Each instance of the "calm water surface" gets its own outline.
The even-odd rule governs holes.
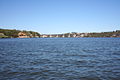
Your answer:
[[[27,39],[0,39],[0,80],[120,80],[120,38],[29,38]]]

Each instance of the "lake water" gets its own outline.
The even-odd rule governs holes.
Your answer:
[[[0,39],[0,80],[120,80],[120,38],[33,38],[19,39],[15,38],[17,39]]]

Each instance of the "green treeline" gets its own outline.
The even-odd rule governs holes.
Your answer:
[[[8,29],[0,29],[0,38],[16,38],[20,36],[18,34],[21,32],[25,33],[27,36],[32,37],[40,37],[40,34],[38,32],[30,31],[22,30],[24,31],[13,29],[14,30]]]
[[[117,31],[107,32],[95,33],[88,33],[88,35],[84,37],[120,37],[120,30],[115,30]]]
[[[58,34],[45,34],[41,35],[43,34],[40,35],[38,32],[30,31],[22,30],[18,30],[12,29],[14,30],[8,29],[0,29],[0,38],[26,38],[41,37],[120,37],[120,30],[113,31],[109,32],[105,32],[97,33],[99,32],[94,33],[96,32],[88,33],[80,33],[74,32],[70,33]]]

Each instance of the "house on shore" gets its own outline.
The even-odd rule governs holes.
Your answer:
[[[26,34],[27,33],[21,32],[19,32],[18,34],[18,38],[29,38],[31,37]]]
[[[7,38],[9,37],[3,34],[5,33],[0,33],[0,38]]]
[[[45,38],[49,36],[44,34],[39,37]]]

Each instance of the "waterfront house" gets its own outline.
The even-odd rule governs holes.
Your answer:
[[[40,36],[42,37],[43,38],[49,37],[48,36],[44,34]]]
[[[4,34],[5,33],[0,33],[0,38],[7,38],[6,34],[5,36]]]
[[[23,32],[19,32],[18,34],[18,38],[30,38],[27,34]]]

